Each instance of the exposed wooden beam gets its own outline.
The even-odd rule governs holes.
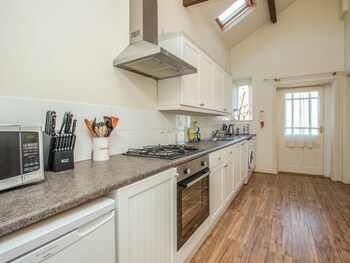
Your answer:
[[[275,0],[266,0],[268,1],[268,5],[270,14],[270,18],[272,22],[272,23],[276,23],[277,21],[277,17],[275,4]]]
[[[188,7],[193,5],[198,4],[209,0],[183,0],[183,5],[184,7]]]

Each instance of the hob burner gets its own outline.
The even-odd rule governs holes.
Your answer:
[[[178,158],[195,153],[203,150],[192,145],[175,145],[177,144],[162,145],[158,144],[160,145],[151,145],[145,146],[142,148],[131,148],[125,153],[122,155],[135,156],[144,157],[148,157],[164,159],[168,159],[170,160]]]

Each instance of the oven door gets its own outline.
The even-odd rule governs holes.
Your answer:
[[[209,176],[210,172],[208,168],[198,173],[193,175],[186,179],[177,183],[177,189],[177,250],[179,250],[183,245],[205,220],[209,215]]]

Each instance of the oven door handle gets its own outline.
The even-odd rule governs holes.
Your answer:
[[[186,188],[190,187],[201,180],[210,175],[211,171],[208,172],[204,174],[199,177],[198,177],[193,180],[189,182],[185,182],[180,184],[182,187]]]

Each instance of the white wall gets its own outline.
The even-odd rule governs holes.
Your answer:
[[[66,0],[57,1],[51,0],[1,0],[0,8],[0,95],[29,97],[91,103],[156,108],[156,81],[128,72],[112,67],[112,60],[129,44],[129,0],[76,0],[72,1]],[[206,45],[205,49],[225,67],[229,67],[229,50],[218,37],[206,20],[197,12],[183,7],[180,0],[159,0],[159,26],[167,30],[182,28],[193,36],[198,43]]]
[[[258,121],[259,109],[265,109],[265,125],[263,129],[258,128],[257,133],[259,137],[258,142],[257,170],[268,172],[276,172],[276,158],[271,147],[274,143],[274,105],[275,89],[271,89],[271,84],[262,81],[267,78],[298,76],[338,71],[343,71],[344,67],[344,22],[339,20],[339,6],[338,1],[328,0],[299,0],[278,15],[278,21],[275,25],[268,23],[244,40],[231,50],[231,58],[232,62],[231,69],[233,75],[238,78],[252,77],[253,95],[253,112],[255,121]]]

